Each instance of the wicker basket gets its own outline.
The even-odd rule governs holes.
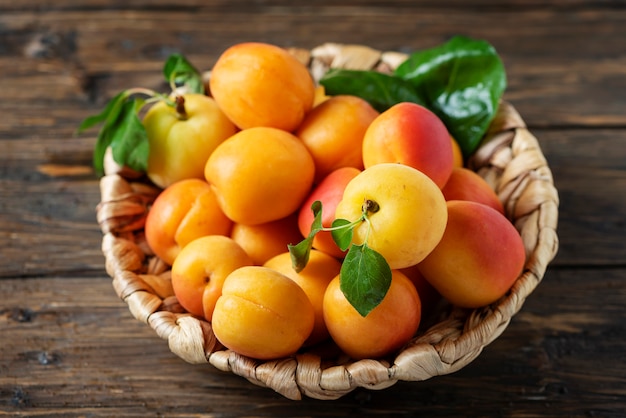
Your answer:
[[[101,202],[97,209],[97,218],[103,234],[102,249],[105,256],[107,273],[113,278],[114,289],[135,318],[149,325],[159,337],[167,341],[172,352],[188,362],[200,364],[209,363],[220,370],[243,376],[254,384],[270,388],[290,399],[301,399],[302,395],[319,399],[336,399],[359,387],[371,389],[384,389],[399,381],[420,381],[459,370],[476,358],[484,347],[500,335],[541,280],[549,263],[557,252],[558,197],[550,170],[535,137],[527,130],[523,120],[509,103],[503,102],[479,150],[469,159],[468,166],[482,176],[495,190],[504,204],[507,215],[521,234],[527,253],[525,269],[508,294],[495,304],[474,310],[461,309],[450,306],[442,307],[405,348],[390,358],[353,361],[341,356],[323,356],[317,352],[303,352],[292,357],[263,362],[248,358],[226,349],[217,341],[208,322],[190,315],[179,305],[172,291],[169,266],[152,254],[144,239],[143,225],[151,203],[160,191],[137,175],[108,162],[106,174],[101,180]],[[326,44],[312,50],[291,49],[292,53],[308,65],[314,78],[318,79],[331,67],[388,71],[400,64],[407,56],[396,52],[383,53],[360,45]]]

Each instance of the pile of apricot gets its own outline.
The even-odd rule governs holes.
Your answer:
[[[328,97],[314,82],[305,66],[283,48],[263,43],[243,43],[232,46],[221,55],[210,73],[210,94],[185,100],[211,103],[197,112],[215,122],[192,131],[205,151],[160,146],[152,143],[148,175],[164,188],[151,207],[144,228],[151,251],[171,266],[172,285],[178,301],[189,313],[209,321],[217,338],[226,348],[257,359],[272,359],[292,355],[302,348],[331,341],[353,359],[382,357],[403,348],[418,331],[423,312],[441,297],[458,306],[473,308],[493,303],[505,294],[522,271],[525,255],[522,238],[504,214],[503,205],[484,178],[464,167],[459,146],[438,117],[428,109],[413,103],[400,103],[380,113],[360,97],[344,95]],[[365,243],[383,255],[392,271],[391,284],[382,302],[364,317],[347,301],[340,287],[340,270],[346,252],[339,248],[327,230],[316,234],[307,266],[297,273],[287,248],[309,236],[314,216],[310,206],[316,201],[322,202],[322,225],[329,228],[334,218],[357,220],[366,201],[377,203],[366,222],[354,228],[353,245]],[[162,126],[157,114],[144,118],[150,136]]]

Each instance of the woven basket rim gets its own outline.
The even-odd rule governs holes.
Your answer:
[[[478,150],[469,158],[467,166],[490,183],[503,203],[507,215],[522,237],[527,253],[527,260],[524,270],[508,293],[500,301],[485,307],[471,310],[452,307],[441,312],[442,318],[417,334],[410,343],[393,357],[386,359],[345,360],[330,363],[315,352],[305,351],[292,357],[269,361],[251,359],[223,348],[216,339],[209,323],[186,313],[173,295],[169,281],[169,266],[152,254],[143,237],[143,225],[151,203],[160,191],[133,172],[111,163],[110,155],[100,184],[101,200],[97,208],[97,218],[103,234],[102,246],[107,274],[112,278],[115,291],[126,304],[134,317],[150,326],[160,338],[167,340],[171,351],[187,362],[201,364],[209,363],[220,370],[240,375],[256,385],[270,388],[290,399],[298,400],[305,396],[318,399],[336,399],[357,388],[382,389],[401,381],[420,381],[457,371],[474,360],[484,348],[501,334],[542,279],[548,265],[554,258],[558,249],[557,225],[559,199],[549,167],[536,138],[530,133],[521,117],[510,103],[501,101],[498,113]],[[316,81],[329,68],[373,69],[387,73],[401,63],[407,55],[396,52],[381,52],[366,46],[328,43],[310,50],[291,48],[291,52],[308,66]]]

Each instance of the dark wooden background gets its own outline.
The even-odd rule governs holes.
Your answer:
[[[477,0],[304,1],[183,0],[0,0],[0,416],[219,416],[336,416],[625,417],[626,411],[626,2],[619,0]],[[310,48],[328,41],[365,44],[384,50],[410,51],[440,44],[456,33],[487,40],[497,48],[507,68],[509,83],[505,98],[514,104],[538,139],[551,166],[561,200],[559,227],[560,250],[542,282],[501,337],[485,349],[479,358],[457,373],[417,383],[401,383],[382,391],[357,390],[336,401],[289,401],[270,390],[257,387],[236,376],[184,363],[146,326],[132,318],[125,304],[116,297],[104,269],[95,209],[99,199],[98,180],[90,168],[96,132],[73,135],[82,118],[98,112],[115,93],[132,86],[162,88],[162,64],[172,52],[184,53],[198,68],[209,69],[221,52],[233,43],[252,40]]]

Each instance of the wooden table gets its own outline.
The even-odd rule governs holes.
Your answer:
[[[335,1],[234,1],[2,0],[0,4],[0,323],[0,416],[392,416],[549,416],[626,417],[626,192],[626,9],[622,0],[474,1],[445,0]],[[305,400],[297,402],[211,367],[192,366],[175,356],[150,328],[131,317],[126,305],[117,298],[105,270],[95,210],[100,198],[97,177],[90,167],[96,132],[73,135],[82,118],[100,111],[111,96],[134,85],[162,89],[161,67],[170,53],[182,52],[199,68],[208,70],[225,47],[240,41],[253,40],[310,48],[328,41],[365,44],[383,50],[411,51],[440,44],[456,33],[487,40],[497,48],[508,71],[508,89],[504,96],[516,107],[540,143],[552,170],[561,201],[559,224],[560,250],[543,280],[504,333],[472,363],[457,373],[414,383],[401,382],[383,391],[356,390],[336,401]]]

